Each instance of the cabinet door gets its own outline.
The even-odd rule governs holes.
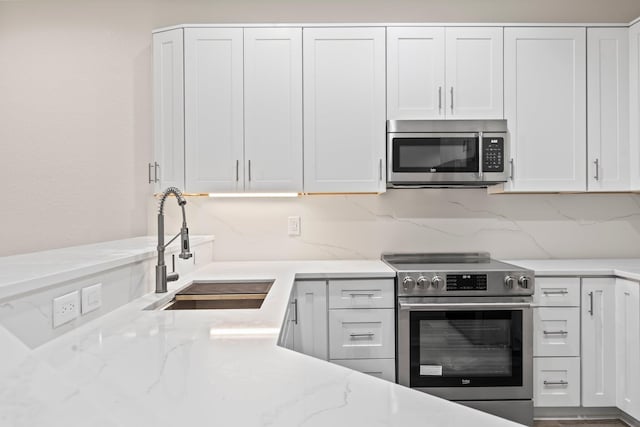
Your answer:
[[[446,31],[446,114],[448,119],[503,119],[503,28],[492,28],[448,27]]]
[[[253,192],[265,191],[272,192],[302,192],[302,28],[246,28],[244,32],[244,96],[245,190]]]
[[[513,164],[513,179],[505,189],[515,191],[585,191],[586,187],[586,37],[584,28],[506,28],[504,33],[505,57],[505,113],[510,133]]]
[[[615,356],[615,278],[584,278],[582,282],[582,301],[581,305],[582,337],[582,406],[589,407],[604,407],[615,406],[616,379]]]
[[[588,142],[588,191],[612,191],[629,189],[629,122],[628,118],[629,104],[628,28],[589,28],[587,34],[587,48]]]
[[[636,190],[640,189],[640,23],[639,22],[629,28],[630,66],[630,92],[630,135],[631,183],[632,189]]]
[[[187,28],[185,32],[185,123],[186,191],[192,193],[227,192],[243,191],[243,30],[239,28]]]
[[[154,158],[157,165],[152,169],[150,179],[156,181],[154,191],[159,192],[168,187],[172,186],[184,189],[184,118],[183,75],[183,29],[178,29],[153,34],[153,77],[154,131]]]
[[[385,154],[385,28],[305,28],[303,32],[304,74],[304,190],[311,193],[340,192],[384,192],[386,187],[384,162]]]
[[[639,367],[640,355],[640,287],[638,283],[620,279],[616,279],[616,368],[617,388],[616,399],[617,407],[635,418],[640,419],[640,371]]]
[[[296,301],[295,300],[295,295],[293,295],[286,312],[285,317],[281,331],[279,339],[279,345],[286,348],[291,350],[295,350],[294,336],[295,308]]]
[[[445,76],[445,53],[444,28],[440,27],[389,27],[387,31],[387,119],[392,120],[421,119],[439,119],[445,116],[444,106]]]
[[[324,360],[328,360],[328,337],[327,326],[328,322],[327,291],[327,286],[326,281],[301,281],[295,283],[296,289],[296,311],[294,333],[294,349],[299,352]]]

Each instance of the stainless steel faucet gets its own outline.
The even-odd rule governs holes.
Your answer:
[[[187,202],[179,189],[175,187],[169,187],[163,193],[159,205],[159,210],[157,219],[158,225],[158,243],[157,247],[158,257],[157,264],[155,269],[156,273],[156,293],[163,293],[167,292],[167,281],[176,281],[179,277],[178,273],[174,272],[167,274],[167,268],[164,259],[165,248],[177,238],[181,236],[181,252],[179,257],[183,259],[188,259],[193,256],[190,252],[189,236],[186,221],[185,210],[184,206]],[[165,201],[170,194],[174,194],[180,207],[181,207],[183,220],[180,232],[175,236],[166,244],[164,244],[164,205]]]

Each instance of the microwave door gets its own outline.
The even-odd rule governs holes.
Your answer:
[[[475,181],[479,179],[479,147],[478,136],[467,135],[456,136],[449,135],[427,136],[415,136],[399,135],[392,138],[390,152],[392,157],[390,178],[392,182],[405,182],[409,183],[434,182]]]

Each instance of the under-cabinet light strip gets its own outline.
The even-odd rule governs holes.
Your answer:
[[[214,198],[283,198],[290,197],[288,198],[298,197],[299,193],[209,193],[208,196]]]

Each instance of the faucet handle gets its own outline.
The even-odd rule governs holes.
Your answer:
[[[179,274],[175,272],[173,272],[167,274],[167,282],[177,281],[179,278]]]

